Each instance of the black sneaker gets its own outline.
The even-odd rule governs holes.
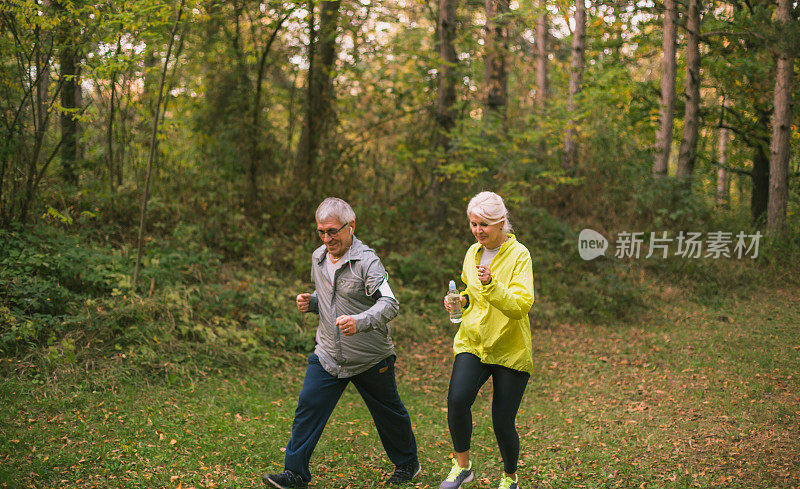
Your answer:
[[[397,466],[396,467],[394,472],[387,482],[390,484],[399,485],[410,481],[421,472],[421,466],[418,461],[413,461],[413,462]]]
[[[308,483],[298,474],[289,470],[285,470],[283,473],[277,474],[268,474],[263,476],[262,479],[267,486],[283,489],[307,489]]]

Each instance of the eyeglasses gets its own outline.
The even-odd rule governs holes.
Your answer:
[[[321,229],[317,229],[316,231],[319,237],[323,238],[326,233],[329,237],[333,237],[337,235],[343,228],[347,226],[348,223],[344,223],[340,228],[336,229],[327,229],[325,230]]]

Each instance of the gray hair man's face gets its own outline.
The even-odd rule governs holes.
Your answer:
[[[354,226],[354,222],[348,223],[343,223],[334,217],[317,221],[317,233],[328,251],[332,256],[338,258],[344,255],[351,245],[353,236]]]

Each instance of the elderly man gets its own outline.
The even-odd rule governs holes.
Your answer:
[[[352,382],[365,402],[372,416],[385,451],[396,467],[388,483],[399,484],[412,480],[421,470],[418,460],[416,443],[409,415],[399,396],[395,380],[395,354],[388,323],[398,314],[399,304],[389,287],[387,274],[376,253],[354,236],[355,214],[350,205],[341,199],[327,198],[316,209],[317,233],[324,244],[313,252],[311,277],[315,292],[298,294],[296,301],[299,311],[319,313],[315,352],[310,357],[293,424],[291,437],[285,450],[284,473],[264,475],[263,480],[268,486],[280,488],[306,488],[310,479],[309,460],[331,414],[347,385]]]

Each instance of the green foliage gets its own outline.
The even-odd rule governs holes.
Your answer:
[[[455,240],[448,240],[438,244],[432,243],[428,246],[405,253],[401,253],[397,251],[392,252],[383,260],[387,269],[392,272],[392,278],[397,280],[400,285],[422,289],[440,289],[444,291],[449,280],[456,279],[461,275],[461,263],[463,259],[463,254],[466,250],[461,243]]]
[[[141,298],[131,293],[132,256],[120,251],[45,226],[24,232],[20,229],[0,231],[0,244],[5,252],[0,260],[1,295],[0,310],[0,350],[5,355],[18,355],[44,347],[46,363],[58,366],[90,361],[98,355],[124,355],[137,365],[150,369],[165,357],[178,364],[187,362],[237,364],[255,361],[278,362],[273,350],[308,352],[313,346],[313,327],[292,308],[295,289],[287,290],[284,282],[252,272],[236,272],[236,277],[222,278],[219,257],[195,241],[185,242],[187,229],[178,230],[176,240],[150,241],[142,264]],[[75,343],[95,345],[94,349],[75,349]]]
[[[0,237],[0,314],[3,354],[22,355],[34,352],[61,368],[103,356],[125,355],[140,367],[155,369],[158,362],[228,364],[268,361],[273,352],[305,352],[311,347],[314,321],[292,311],[293,294],[306,289],[310,254],[319,243],[313,235],[313,205],[324,196],[338,195],[353,203],[358,215],[357,235],[380,253],[406,314],[437,319],[444,285],[459,276],[464,252],[473,241],[463,216],[466,203],[478,190],[494,190],[505,196],[519,240],[533,251],[537,300],[532,313],[538,326],[577,322],[617,323],[635,320],[653,299],[642,283],[642,273],[685,286],[710,301],[723,289],[757,283],[761,272],[791,278],[797,252],[798,179],[791,179],[787,240],[765,241],[757,264],[666,261],[626,264],[608,260],[586,263],[576,258],[575,237],[585,226],[604,232],[730,229],[747,231],[748,176],[738,175],[728,210],[714,204],[716,120],[735,127],[727,164],[735,170],[750,170],[753,149],[766,147],[773,80],[773,49],[796,42],[796,25],[779,41],[772,19],[772,4],[732,10],[708,3],[703,48],[703,127],[693,183],[651,178],[652,146],[658,115],[660,10],[646,7],[630,12],[617,6],[593,5],[589,11],[584,79],[575,110],[567,110],[570,37],[553,24],[549,62],[550,97],[545,107],[535,102],[532,26],[543,6],[525,3],[509,13],[508,102],[502,113],[485,113],[483,3],[461,3],[457,5],[455,126],[445,135],[435,112],[440,68],[436,12],[423,3],[343,4],[331,87],[333,114],[309,182],[295,182],[295,160],[307,103],[309,17],[302,4],[189,2],[168,69],[166,100],[147,215],[143,269],[137,289],[131,291],[131,273],[155,93],[176,4],[138,0],[122,5],[73,2],[46,4],[17,0],[2,4],[0,87],[5,136],[0,147]],[[60,108],[59,54],[76,47],[84,89],[83,108]],[[62,114],[78,117],[81,132],[77,183],[63,178],[57,119]],[[564,128],[574,120],[580,152],[577,168],[561,167]],[[397,322],[411,338],[431,333],[403,316]],[[34,225],[24,229],[7,225],[21,218],[24,206]],[[53,55],[43,66],[35,51],[48,45]],[[34,86],[39,73],[47,76],[47,86]],[[48,125],[38,120],[42,108],[49,112]],[[567,4],[543,5],[569,12]],[[685,75],[679,68],[678,92]]]
[[[697,192],[693,192],[690,183],[673,180],[668,178],[651,177],[643,179],[636,187],[632,195],[632,203],[633,219],[636,225],[643,226],[649,230],[676,229],[691,230],[711,223],[714,210],[713,205]]]
[[[110,294],[118,284],[124,262],[98,254],[89,246],[83,245],[77,237],[64,234],[55,229],[41,228],[38,233],[23,232],[20,227],[9,230],[0,230],[0,246],[6,251],[0,259],[0,275],[3,285],[2,294],[5,313],[9,317],[11,327],[3,331],[2,351],[7,352],[21,345],[37,343],[63,334],[65,320],[81,297],[88,295]]]

